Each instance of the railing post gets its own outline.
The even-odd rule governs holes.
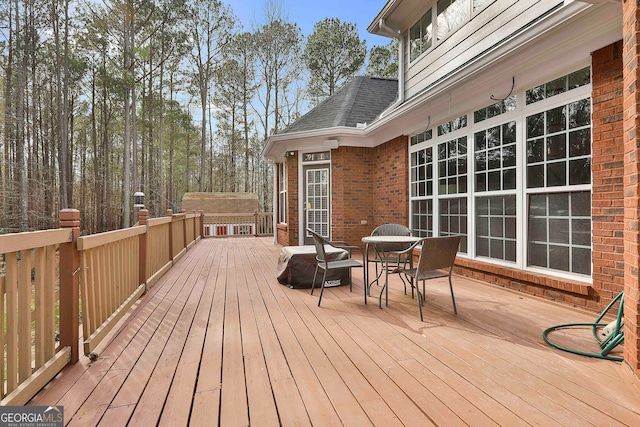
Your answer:
[[[167,216],[171,217],[172,218],[170,222],[169,223],[169,260],[173,261],[173,213],[172,209],[167,209]]]
[[[255,226],[254,231],[254,236],[257,237],[259,233],[259,215],[257,210],[254,210],[254,222]]]
[[[62,209],[60,213],[59,227],[71,229],[71,241],[60,245],[60,254],[59,273],[60,277],[59,292],[59,312],[60,344],[63,348],[68,345],[71,349],[70,362],[72,364],[79,360],[79,274],[80,257],[77,248],[77,241],[80,235],[80,211],[75,209]]]
[[[183,248],[187,250],[188,245],[187,236],[187,223],[186,218],[187,220],[187,215],[186,210],[182,209],[183,216],[182,217],[183,240]]]
[[[204,210],[199,210],[199,218],[198,222],[199,222],[200,233],[200,237],[202,240],[205,236],[204,223]]]
[[[147,290],[148,268],[147,264],[148,234],[148,227],[149,211],[146,209],[141,209],[138,213],[138,221],[140,226],[145,225],[145,233],[139,235],[139,278],[138,283],[140,284],[144,283],[145,287],[145,294]]]
[[[198,218],[196,215],[196,211],[195,209],[191,212],[193,212],[193,239],[194,243],[196,241],[198,236],[197,231]]]

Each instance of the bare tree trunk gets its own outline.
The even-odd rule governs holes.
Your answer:
[[[122,199],[123,212],[122,213],[122,227],[126,228],[130,226],[131,210],[130,200],[131,176],[131,155],[132,139],[131,134],[132,110],[131,106],[132,100],[132,93],[130,81],[133,77],[129,74],[132,69],[133,64],[132,55],[132,47],[130,44],[130,34],[132,31],[133,22],[131,22],[129,13],[124,22],[123,52],[124,68],[124,74],[127,81],[125,85],[124,110],[124,147],[123,170]]]
[[[70,194],[72,189],[69,176],[69,146],[68,123],[68,81],[69,77],[68,72],[68,1],[63,2],[65,15],[64,46],[61,46],[60,37],[60,20],[57,2],[53,2],[51,7],[55,49],[56,87],[56,100],[58,116],[58,136],[60,141],[59,158],[60,190],[60,204],[62,209],[70,208]]]
[[[25,135],[24,131],[25,127],[24,120],[25,77],[27,72],[27,60],[23,46],[23,42],[18,36],[17,45],[18,62],[20,65],[20,71],[18,74],[17,97],[16,102],[16,164],[14,170],[14,177],[15,181],[18,185],[18,231],[28,231],[28,199],[25,157]],[[20,17],[17,2],[16,3],[16,34],[20,34]],[[25,22],[27,20],[25,11]]]

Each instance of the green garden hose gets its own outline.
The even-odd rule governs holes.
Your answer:
[[[620,292],[611,302],[593,323],[573,323],[557,325],[546,329],[543,333],[543,338],[548,344],[554,348],[579,355],[610,360],[617,361],[623,361],[623,357],[613,356],[609,355],[610,351],[624,342],[623,318],[624,292]],[[568,348],[554,343],[548,338],[548,334],[553,331],[577,327],[591,327],[593,335],[602,350],[600,353],[592,353]],[[601,323],[602,318],[608,313],[617,302],[619,302],[618,312],[615,322],[612,322],[613,330],[602,340],[598,337],[597,330],[611,324],[605,323]]]

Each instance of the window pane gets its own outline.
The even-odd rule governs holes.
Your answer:
[[[528,248],[528,262],[530,266],[547,267],[547,246],[543,244],[529,243]]]
[[[503,166],[506,167],[514,167],[516,164],[516,149],[515,144],[513,144],[508,146],[504,146],[502,149],[502,156]]]
[[[534,163],[544,161],[544,139],[536,139],[529,142],[527,146],[527,163]]]
[[[582,274],[590,274],[591,242],[590,192],[578,192],[572,193],[559,193],[529,195],[529,207],[527,236],[528,260],[528,265]],[[579,215],[582,210],[586,210],[586,215]],[[586,259],[578,259],[578,256]]]
[[[580,127],[590,125],[591,121],[591,104],[589,99],[583,99],[570,104],[569,105],[569,127],[572,128]]]
[[[489,255],[489,239],[485,238],[478,237],[476,240],[476,252],[477,256],[484,256],[488,257]]]
[[[466,238],[467,228],[467,202],[466,198],[457,198],[453,199],[442,199],[439,201],[440,219],[440,236],[455,235],[460,235],[463,237],[460,245],[460,252],[467,252],[467,246]]]
[[[572,271],[576,273],[587,275],[591,275],[591,250],[584,248],[575,248],[572,253]]]
[[[437,5],[437,21],[438,39],[440,39],[450,32],[467,19],[467,0],[438,0]]]
[[[565,246],[561,246],[549,245],[549,268],[557,270],[565,271],[569,271],[569,248]]]
[[[542,136],[544,133],[544,113],[540,113],[527,117],[527,139]]]
[[[566,162],[558,162],[556,163],[552,163],[547,165],[547,187],[562,186],[566,185]]]
[[[536,166],[531,166],[527,167],[527,188],[535,188],[544,187],[544,166],[540,165]]]
[[[532,241],[540,241],[547,242],[547,219],[533,218],[529,222],[529,239]]]
[[[516,224],[515,211],[515,195],[501,196],[479,197],[476,200],[476,243],[483,246],[475,248],[477,256],[484,256],[496,259],[515,261],[515,250],[506,252],[505,247],[514,248],[516,247],[511,245],[512,241],[515,245]]]
[[[547,145],[547,160],[553,160],[562,159],[566,157],[566,141],[565,136],[564,132],[563,134],[548,137],[546,141]]]
[[[568,79],[568,88],[571,89],[579,87],[590,84],[590,67],[586,67],[583,69],[569,74]]]
[[[584,158],[586,159],[571,160],[569,163],[569,185],[590,184],[591,178],[591,158]]]
[[[591,217],[591,194],[585,190],[584,192],[580,192],[572,193],[571,202],[571,216],[580,216]]]
[[[589,128],[575,131],[569,133],[569,156],[574,157],[586,155],[591,155],[591,132]]]
[[[553,133],[562,131],[566,129],[566,106],[561,106],[547,111],[546,116],[547,123],[546,132],[549,133]]]
[[[549,233],[549,241],[554,243],[558,243],[569,244],[569,231],[570,233],[569,224],[569,220],[563,219],[551,218],[548,223],[550,232]]]
[[[569,197],[570,193],[555,193],[547,196],[548,200],[548,210],[550,216],[569,216]]]
[[[545,93],[546,97],[550,97],[564,92],[566,87],[566,77],[562,77],[547,83],[545,86]]]
[[[571,232],[572,244],[576,245],[587,246],[591,246],[591,221],[587,219],[574,219],[571,223]]]

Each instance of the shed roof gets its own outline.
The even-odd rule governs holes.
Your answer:
[[[343,126],[348,127],[356,127],[360,123],[369,123],[381,114],[397,97],[398,80],[363,76],[357,76],[290,126],[280,133],[291,133]]]

